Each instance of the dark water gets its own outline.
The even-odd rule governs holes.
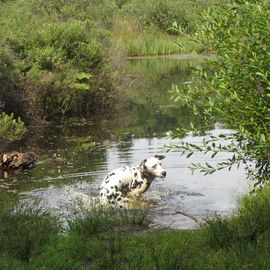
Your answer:
[[[191,74],[189,67],[197,63],[199,59],[152,59],[128,60],[123,69],[126,86],[117,112],[109,117],[92,120],[76,119],[62,126],[43,126],[35,127],[20,149],[25,150],[31,149],[37,152],[40,158],[36,168],[32,171],[14,175],[0,174],[0,203],[7,203],[26,198],[39,198],[50,208],[60,214],[67,214],[72,211],[77,202],[76,198],[88,199],[96,197],[98,188],[104,176],[111,170],[124,165],[138,164],[144,159],[157,153],[165,153],[164,145],[178,142],[168,137],[168,132],[178,127],[188,127],[191,121],[199,124],[184,106],[177,105],[170,99],[171,95],[168,91],[173,84],[182,85],[191,82]],[[162,166],[167,170],[167,180],[156,180],[144,196],[150,203],[150,217],[154,227],[165,226],[176,228],[193,228],[197,225],[189,218],[174,213],[178,210],[187,211],[198,217],[212,216],[216,214],[229,215],[235,211],[239,197],[248,190],[248,184],[242,169],[233,169],[229,172],[225,170],[209,176],[204,176],[197,172],[193,176],[187,166],[193,162],[204,162],[215,163],[226,159],[229,155],[224,153],[216,156],[214,160],[202,154],[195,154],[189,159],[182,157],[176,152],[168,152]],[[218,124],[209,133],[217,134],[231,131],[222,129]],[[185,137],[187,141],[200,144],[202,138],[196,137]]]

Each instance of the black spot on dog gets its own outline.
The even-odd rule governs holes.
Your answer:
[[[105,183],[109,183],[109,180],[106,180]]]
[[[112,189],[114,189],[114,186],[109,187]]]
[[[118,196],[117,201],[121,201],[122,199],[123,198],[119,197]]]
[[[136,180],[138,179],[135,179],[132,184],[132,188],[136,188],[139,184],[140,183]]]
[[[110,195],[106,197],[108,198],[106,199],[112,199],[112,195]]]
[[[115,186],[115,190],[118,191],[118,188],[116,184]]]
[[[119,180],[119,183],[121,183],[121,180]]]
[[[106,192],[109,193],[109,191],[110,190],[106,189]]]
[[[101,191],[100,196],[103,196],[103,193]]]
[[[110,177],[116,174],[114,173],[109,174]]]
[[[138,172],[134,173],[134,177],[137,177],[138,174],[136,173]]]
[[[123,208],[122,204],[121,206],[120,204],[120,208]]]

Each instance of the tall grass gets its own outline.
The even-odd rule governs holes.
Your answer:
[[[57,236],[60,231],[60,225],[58,220],[45,211],[37,204],[33,203],[34,204],[19,204],[10,209],[1,209],[0,214],[0,254],[8,257],[5,258],[14,258],[14,260],[18,260],[24,262],[29,262],[32,258],[41,254],[45,246],[51,242],[53,238]]]
[[[136,56],[157,55],[161,55],[183,53],[189,53],[193,52],[198,49],[198,45],[186,34],[179,36],[173,36],[159,30],[153,27],[143,29],[137,28],[134,21],[126,20],[118,20],[115,25],[113,30],[111,34],[112,38],[112,43],[119,47],[119,49],[124,51],[128,56]]]
[[[128,56],[159,55],[181,53],[191,53],[195,51],[201,52],[201,45],[194,41],[197,25],[201,23],[201,15],[208,7],[215,5],[223,5],[230,0],[161,0],[132,0],[121,2],[121,8],[115,20],[114,27],[111,33],[113,38],[113,44],[116,44],[125,51]],[[178,25],[180,31],[173,30],[172,24]]]
[[[200,270],[233,269],[268,270],[270,263],[269,253],[270,243],[270,189],[269,187],[247,196],[241,201],[239,212],[233,217],[228,219],[216,218],[197,230],[193,231],[163,231],[157,230],[145,233],[144,219],[146,214],[140,211],[136,213],[98,210],[84,213],[84,215],[69,221],[69,226],[65,233],[61,233],[58,221],[53,217],[40,208],[28,208],[22,207],[6,210],[1,210],[0,217],[0,269],[7,269],[107,269],[157,269],[162,270],[181,269]]]

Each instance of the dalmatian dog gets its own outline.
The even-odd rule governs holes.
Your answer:
[[[100,189],[100,200],[102,205],[107,205],[118,208],[126,208],[129,200],[129,198],[134,198],[138,197],[147,190],[153,181],[157,177],[162,178],[166,178],[166,172],[161,165],[161,160],[166,157],[162,155],[156,155],[144,160],[140,165],[136,166],[131,166],[119,168],[110,172],[105,178],[102,183]]]

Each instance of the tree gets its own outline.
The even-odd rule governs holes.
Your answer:
[[[233,134],[216,137],[211,137],[200,147],[184,143],[176,147],[189,156],[195,151],[212,152],[213,156],[222,151],[233,151],[232,157],[225,162],[219,163],[216,168],[209,164],[203,165],[199,164],[193,165],[193,169],[199,169],[206,173],[212,173],[220,169],[231,166],[236,163],[245,165],[250,177],[256,180],[255,186],[258,184],[263,185],[270,177],[270,99],[270,3],[266,0],[250,1],[236,0],[232,3],[224,6],[210,8],[204,15],[204,22],[198,32],[198,38],[211,53],[216,56],[210,59],[206,67],[202,67],[195,69],[200,79],[196,86],[190,85],[185,89],[173,88],[175,100],[180,100],[192,109],[195,114],[200,110],[205,129],[215,119],[221,119],[225,125],[235,130]],[[231,142],[226,146],[216,142],[221,139]]]

